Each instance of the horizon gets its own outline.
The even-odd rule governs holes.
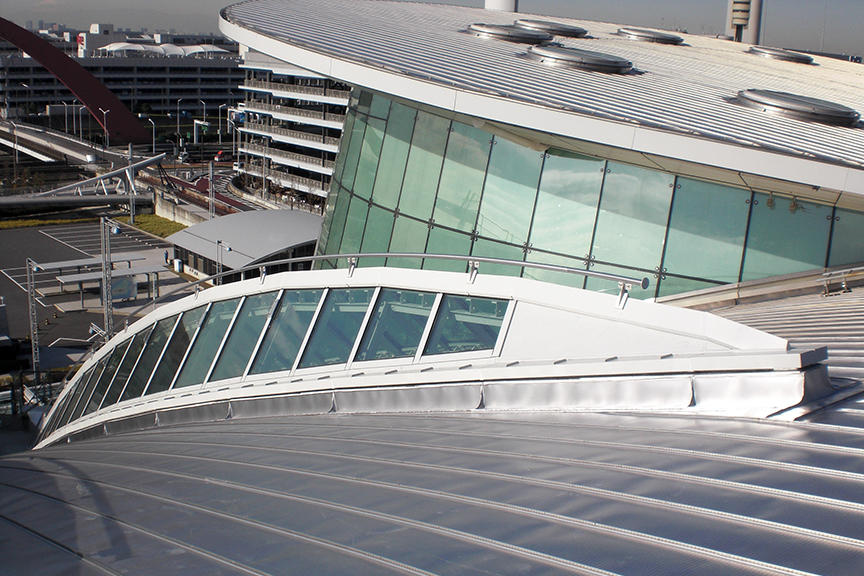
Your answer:
[[[93,23],[112,23],[118,28],[137,30],[145,27],[149,32],[174,29],[177,33],[200,34],[218,33],[218,14],[221,9],[234,3],[223,0],[197,0],[179,5],[165,0],[154,0],[145,8],[135,8],[131,0],[116,0],[107,8],[101,0],[41,0],[34,3],[30,0],[0,0],[6,18],[25,28],[29,19],[36,29],[39,20],[64,25],[72,29],[85,30]],[[858,0],[835,0],[820,2],[809,0],[763,0],[763,44],[788,49],[855,55],[864,55],[864,41],[859,34],[856,23],[864,16],[864,4]],[[724,34],[726,0],[661,0],[636,4],[628,0],[584,0],[578,3],[568,0],[519,0],[519,13],[563,17],[700,34]],[[484,0],[401,0],[428,3],[439,3],[482,8]]]

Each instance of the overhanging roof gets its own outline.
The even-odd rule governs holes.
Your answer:
[[[842,191],[864,193],[864,129],[829,126],[771,115],[728,102],[741,90],[756,89],[789,92],[835,102],[856,109],[864,102],[864,67],[817,56],[814,66],[771,60],[746,53],[747,46],[713,38],[685,35],[685,45],[675,46],[631,41],[616,35],[617,25],[558,18],[547,18],[589,29],[590,39],[556,38],[562,44],[619,56],[633,62],[636,72],[624,76],[551,67],[525,57],[526,46],[473,36],[463,31],[474,22],[505,24],[525,15],[422,3],[340,0],[258,0],[234,5],[223,10],[219,28],[229,36],[260,51],[329,77],[443,109],[501,123],[516,124],[549,134],[592,141],[607,146]]]
[[[321,216],[298,210],[261,210],[237,213],[217,218],[195,225],[169,236],[166,240],[175,245],[212,260],[216,259],[216,241],[221,240],[224,246],[232,248],[222,251],[222,261],[226,267],[237,269],[250,265],[279,252],[308,243],[317,241],[322,221]]]

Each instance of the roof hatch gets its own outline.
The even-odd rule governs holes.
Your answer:
[[[763,46],[751,46],[747,52],[751,54],[771,59],[778,60],[787,61],[805,64],[812,64],[814,60],[810,56],[787,50]]]
[[[616,34],[631,40],[664,44],[678,45],[683,43],[683,38],[675,35],[663,33],[651,30],[635,28],[619,28]]]
[[[585,37],[589,32],[583,28],[555,22],[547,21],[524,19],[519,19],[514,22],[515,26],[521,28],[548,33],[553,35],[578,38]]]
[[[606,54],[569,47],[553,46],[532,46],[527,49],[529,57],[551,65],[558,65],[585,70],[613,73],[626,74],[632,69],[632,63],[626,59]]]
[[[536,44],[551,42],[554,37],[544,32],[524,28],[511,25],[502,25],[478,23],[468,25],[467,31],[474,35],[486,38],[493,38],[517,43]]]
[[[737,103],[744,106],[783,116],[832,125],[853,126],[859,122],[860,114],[854,110],[842,105],[828,101],[789,93],[766,90],[751,89],[738,92]]]

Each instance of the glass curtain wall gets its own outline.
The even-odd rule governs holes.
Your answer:
[[[632,297],[650,298],[738,282],[864,261],[864,214],[780,195],[762,193],[554,149],[538,151],[501,131],[492,132],[362,91],[349,111],[339,162],[325,216],[326,237],[317,245],[320,254],[391,252],[470,255],[559,265],[652,280],[648,290],[632,289]],[[480,273],[522,276],[595,290],[618,293],[617,283],[572,274],[481,263]],[[432,259],[386,258],[358,262],[360,266],[382,265],[466,272],[465,262]]]

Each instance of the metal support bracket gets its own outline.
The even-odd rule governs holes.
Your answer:
[[[478,261],[468,261],[469,274],[468,281],[469,284],[473,284],[478,274],[479,270],[479,266],[480,262]]]
[[[629,291],[632,287],[630,283],[619,282],[618,284],[620,291],[616,304],[616,308],[623,310],[629,297]]]
[[[349,257],[348,260],[349,267],[348,268],[348,276],[349,278],[353,277],[353,274],[356,267],[357,261],[358,260],[354,257]]]
[[[260,272],[260,283],[263,284],[265,280],[267,274],[266,270],[266,266],[260,266],[259,270]]]

